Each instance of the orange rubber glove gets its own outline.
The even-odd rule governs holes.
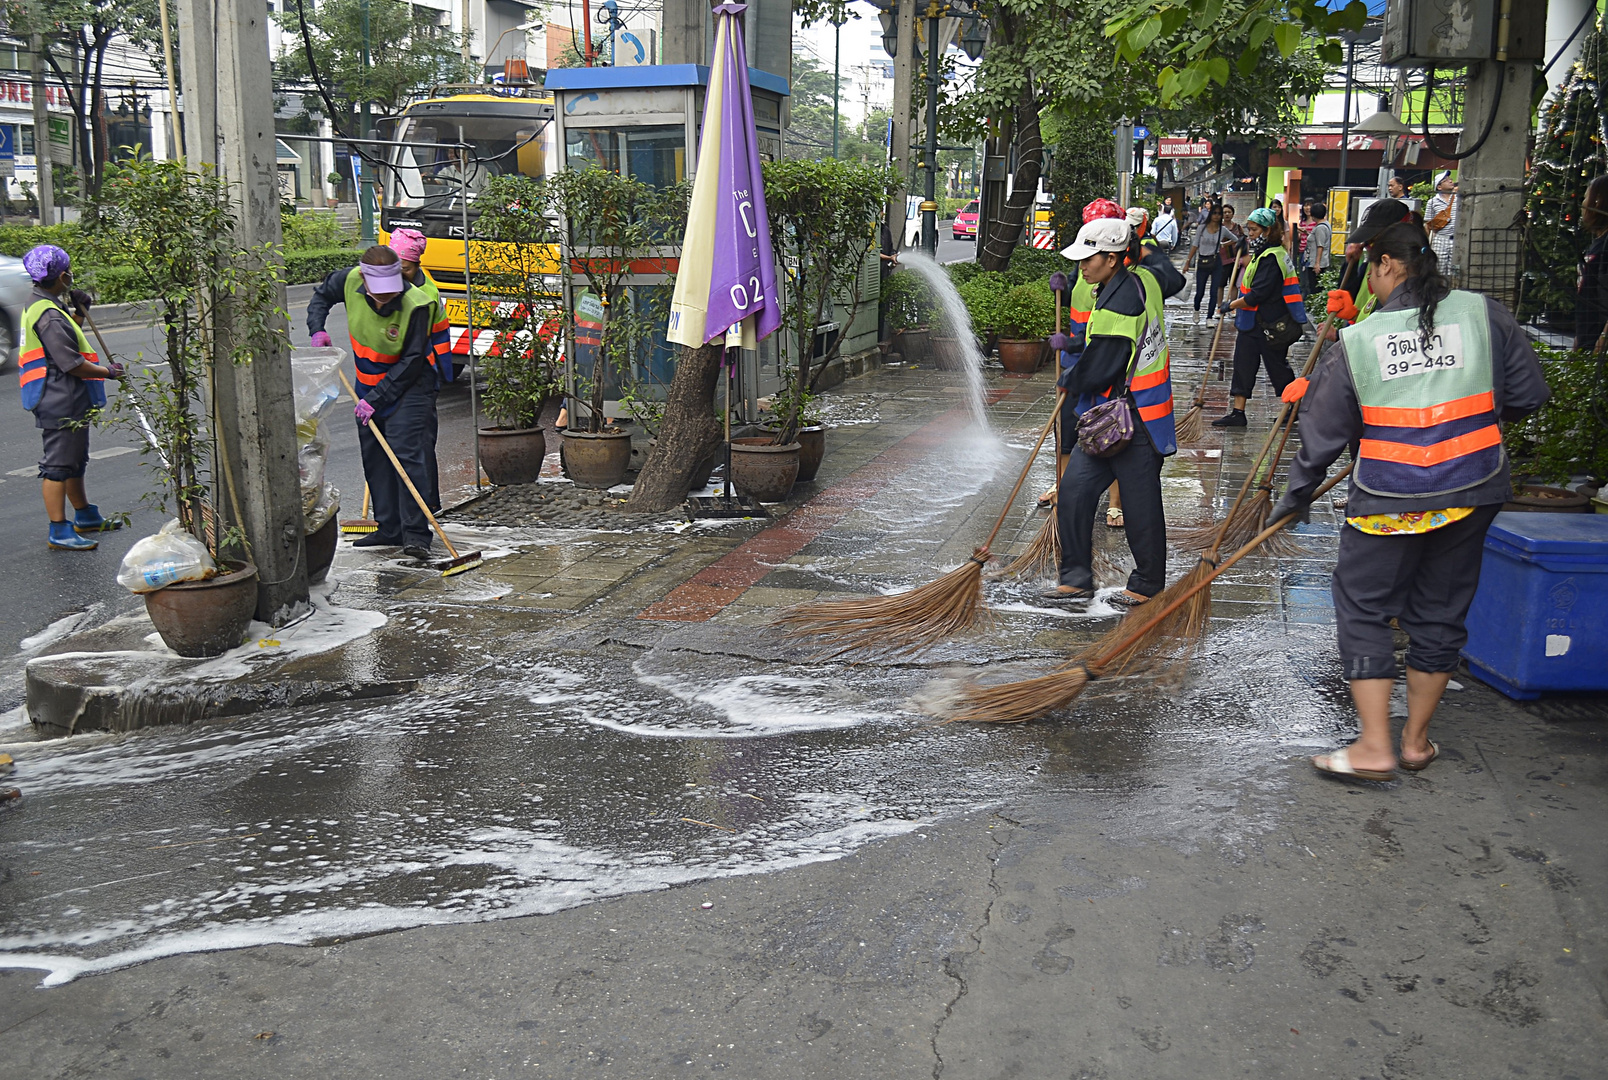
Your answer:
[[[1328,292],[1327,311],[1336,315],[1340,319],[1348,322],[1355,321],[1358,315],[1358,311],[1351,293],[1340,289],[1335,289]]]
[[[1281,394],[1282,401],[1292,404],[1299,401],[1304,397],[1309,385],[1309,379],[1302,377],[1297,377],[1288,384]]]

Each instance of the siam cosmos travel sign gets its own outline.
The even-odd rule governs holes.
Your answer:
[[[1180,137],[1161,137],[1156,157],[1163,159],[1211,158],[1212,154],[1212,145],[1210,141],[1202,139],[1196,140]]]

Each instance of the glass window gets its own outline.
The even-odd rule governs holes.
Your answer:
[[[661,188],[680,183],[686,175],[686,152],[685,129],[680,126],[661,127],[571,128],[566,130],[566,156],[570,168],[583,169],[594,163],[614,172],[624,174],[656,188]]]
[[[491,175],[519,172],[537,179],[543,174],[541,120],[521,117],[432,114],[425,117],[405,117],[387,181],[389,206],[452,209],[466,183],[471,200]],[[469,142],[473,150],[441,148],[429,144]]]
[[[18,138],[17,153],[30,155],[35,153],[34,140],[34,129],[32,125],[19,125],[18,130]]]

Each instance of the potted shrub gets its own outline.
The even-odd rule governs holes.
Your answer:
[[[1558,349],[1539,343],[1535,346],[1553,396],[1540,409],[1520,420],[1504,425],[1504,446],[1513,466],[1514,493],[1503,509],[1510,511],[1553,512],[1591,512],[1590,497],[1563,487],[1546,485],[1567,483],[1573,476],[1608,477],[1608,426],[1601,418],[1599,361],[1589,352]]]
[[[998,349],[1001,362],[1008,373],[1021,376],[1034,374],[1044,358],[1048,336],[1053,332],[1055,315],[1053,298],[1046,285],[1036,282],[1013,286],[1000,297],[995,312],[999,336]]]
[[[285,334],[284,312],[278,308],[281,267],[272,249],[238,249],[229,184],[211,172],[189,172],[183,163],[142,158],[108,166],[103,184],[85,211],[85,232],[98,252],[116,251],[152,296],[152,326],[163,336],[166,364],[130,367],[109,420],[138,440],[156,483],[145,499],[204,544],[218,567],[209,579],[178,582],[144,595],[147,610],[165,643],[184,656],[216,655],[241,643],[257,603],[257,575],[239,525],[227,525],[217,508],[232,503],[227,459],[214,468],[214,417],[208,413],[214,362],[249,363],[255,354],[278,347]],[[220,312],[225,306],[250,313],[244,334],[224,335]]]
[[[968,314],[972,329],[982,342],[984,355],[990,354],[994,350],[997,338],[999,305],[1009,287],[1001,274],[994,272],[979,272],[958,283],[957,290]]]
[[[931,304],[926,285],[918,276],[908,271],[900,270],[891,275],[883,282],[881,298],[888,327],[894,333],[895,349],[907,363],[925,363],[928,359],[929,349]]]
[[[479,400],[486,422],[476,429],[481,464],[488,478],[497,485],[527,484],[538,480],[547,448],[540,422],[543,411],[562,387],[563,319],[548,250],[553,233],[541,182],[515,172],[490,177],[477,197],[476,237],[483,239],[484,267],[476,273],[475,286],[497,302],[477,305],[476,323],[493,331],[492,345],[477,363]]]
[[[862,302],[861,271],[874,248],[880,216],[894,187],[895,175],[886,167],[833,160],[815,161],[788,159],[763,163],[763,180],[785,300],[781,340],[784,358],[782,391],[775,397],[779,428],[770,440],[733,440],[733,486],[761,501],[777,501],[785,497],[796,480],[812,480],[825,453],[824,427],[811,421],[809,410],[819,376],[839,357],[845,335],[839,333],[819,358],[814,358],[815,328],[832,319],[845,327],[853,326]]]
[[[631,459],[631,434],[608,421],[604,411],[606,378],[611,360],[621,355],[620,342],[612,340],[615,309],[628,308],[626,285],[635,264],[647,257],[662,233],[673,227],[686,200],[681,187],[658,189],[594,164],[583,170],[571,169],[548,176],[542,183],[546,209],[564,223],[556,232],[561,254],[560,272],[569,301],[564,323],[576,363],[565,394],[570,404],[568,425],[563,432],[565,464],[572,480],[581,487],[609,488],[623,481]],[[579,346],[588,347],[590,364],[583,364]]]

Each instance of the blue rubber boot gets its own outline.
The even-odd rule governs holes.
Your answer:
[[[88,504],[84,508],[76,510],[73,526],[74,530],[79,533],[88,533],[108,531],[113,531],[121,527],[121,522],[104,519],[95,504]]]
[[[51,549],[81,551],[93,550],[98,547],[98,541],[81,536],[75,531],[73,524],[64,521],[49,523],[48,545]]]

